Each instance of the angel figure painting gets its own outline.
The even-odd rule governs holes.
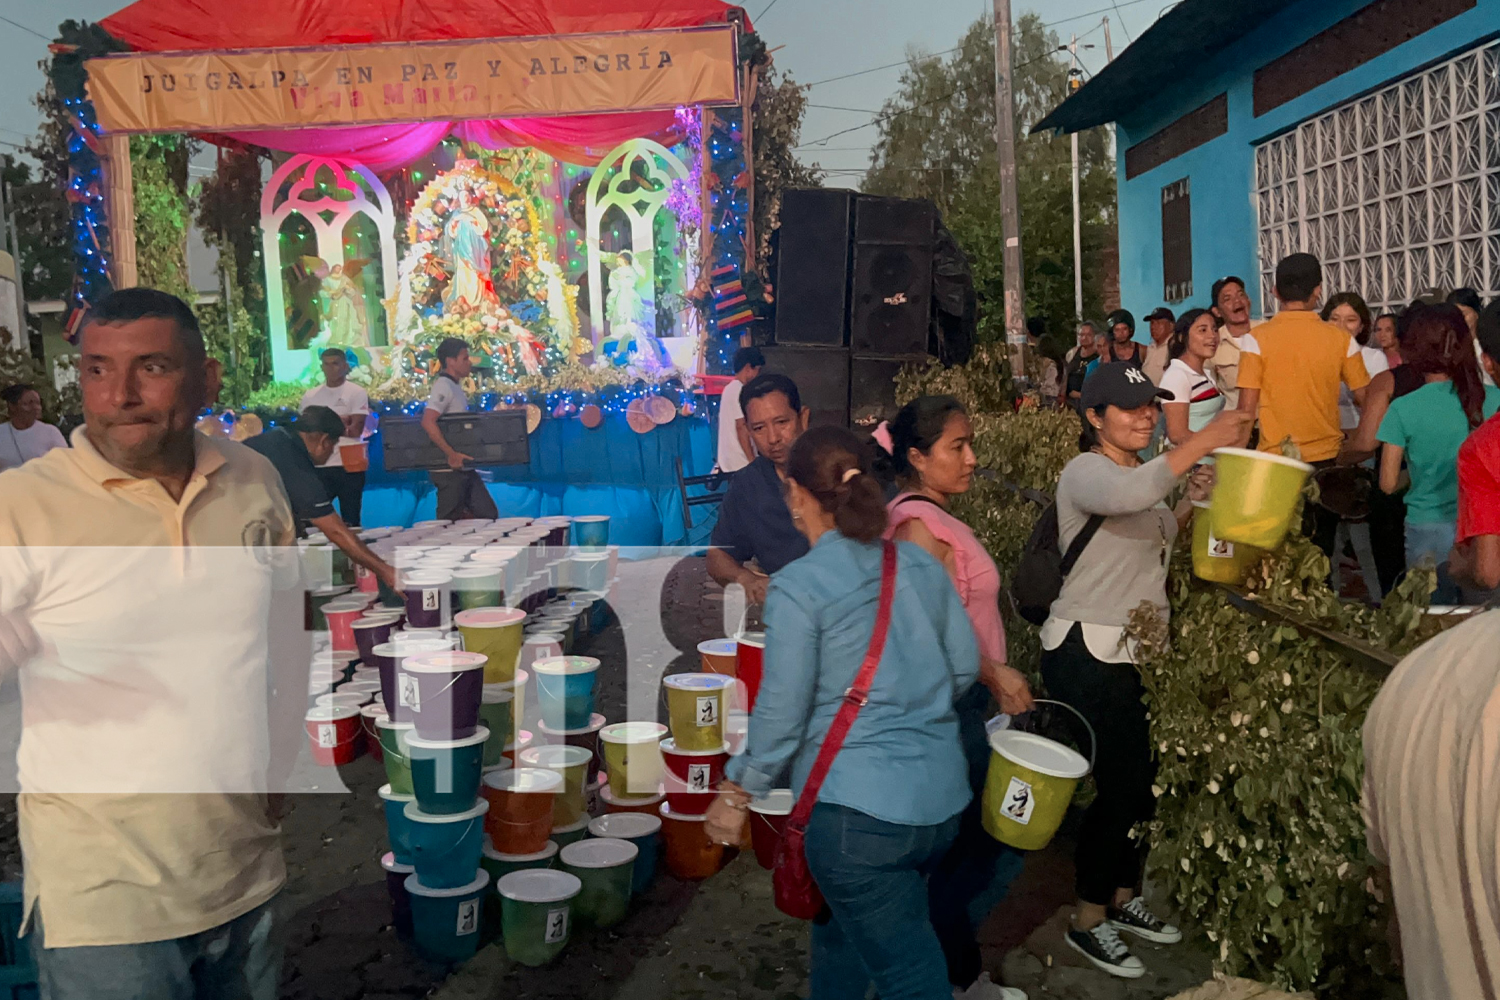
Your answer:
[[[365,266],[372,261],[368,258],[358,258],[330,266],[320,257],[306,256],[302,258],[302,270],[318,279],[320,292],[325,304],[321,310],[323,330],[326,335],[325,345],[368,349],[371,345],[368,313],[362,287],[359,279]]]
[[[491,274],[492,259],[489,241],[490,223],[481,209],[471,203],[468,192],[460,190],[456,206],[443,229],[444,249],[452,264],[452,276],[444,296],[445,311],[471,314],[479,311],[485,303],[494,301],[495,296]]]

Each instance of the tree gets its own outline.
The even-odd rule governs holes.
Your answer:
[[[913,53],[895,94],[883,105],[880,133],[862,189],[876,194],[933,199],[970,260],[980,303],[980,338],[994,340],[1003,334],[1003,242],[995,141],[994,35],[991,23],[981,19],[971,26],[949,59]],[[1028,134],[1030,126],[1066,99],[1068,67],[1057,55],[1061,42],[1033,13],[1019,19],[1014,36],[1014,87],[1017,110],[1017,162],[1028,315],[1044,317],[1055,341],[1068,340],[1074,317],[1070,143],[1067,137]],[[1081,212],[1083,224],[1085,316],[1101,312],[1103,276],[1087,265],[1115,236],[1114,167],[1108,135],[1101,129],[1080,135]]]
[[[200,318],[210,352],[226,366],[224,403],[243,406],[251,393],[269,383],[272,373],[263,269],[261,255],[260,203],[262,188],[262,165],[269,153],[257,147],[235,147],[220,150],[216,171],[198,185],[193,198],[195,218],[207,244],[218,249],[221,284],[227,284],[232,307],[227,317],[223,303],[202,308]]]

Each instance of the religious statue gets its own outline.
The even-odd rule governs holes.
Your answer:
[[[329,303],[326,319],[330,335],[328,341],[329,346],[369,348],[370,344],[368,316],[363,291],[355,281],[368,260],[357,260],[344,265],[334,265],[322,282],[322,290]]]
[[[562,269],[553,261],[543,260],[538,266],[547,279],[547,308],[551,322],[554,339],[560,344],[571,345],[576,333],[564,285]]]
[[[471,314],[479,311],[484,303],[495,298],[491,273],[491,253],[488,237],[491,226],[483,211],[471,203],[467,191],[460,189],[457,205],[444,227],[444,245],[452,264],[452,275],[444,297],[445,310]]]
[[[617,254],[609,276],[609,286],[605,314],[610,329],[605,341],[615,343],[615,351],[622,354],[640,350],[640,338],[647,332],[642,320],[644,305],[636,284],[645,277],[644,271],[636,265],[633,254],[627,250]]]

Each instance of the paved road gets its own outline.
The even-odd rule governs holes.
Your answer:
[[[530,971],[510,964],[500,943],[491,943],[457,972],[425,963],[394,933],[379,857],[386,849],[383,817],[376,789],[385,781],[381,767],[366,757],[339,771],[346,793],[299,796],[285,824],[289,880],[280,900],[288,916],[289,937],[283,1000],[390,1000],[431,996],[440,1000],[687,1000],[734,997],[738,1000],[793,1000],[806,992],[806,926],[781,916],[771,903],[769,877],[750,856],[739,856],[712,880],[692,885],[663,874],[622,925],[607,932],[579,932],[562,958],[549,969]],[[697,668],[696,643],[725,634],[724,617],[739,614],[707,578],[701,559],[667,560],[644,567],[613,597],[626,624],[595,637],[588,652],[604,661],[598,709],[612,719],[645,716],[653,709],[660,674]],[[1025,873],[982,934],[988,966],[1041,997],[1158,1000],[1207,979],[1208,960],[1194,947],[1141,951],[1152,973],[1129,987],[1074,962],[1075,955],[1059,947],[1057,911],[1067,901],[1072,874],[1068,846],[1062,844],[1032,858]],[[0,870],[8,879],[19,872],[12,797],[0,797]],[[19,727],[14,692],[0,694],[0,790],[14,751],[2,744]]]

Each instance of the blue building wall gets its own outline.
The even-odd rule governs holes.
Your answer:
[[[1140,315],[1163,303],[1161,188],[1187,176],[1191,182],[1194,296],[1172,307],[1207,306],[1211,282],[1232,273],[1244,278],[1258,316],[1265,311],[1260,296],[1254,199],[1254,145],[1307,119],[1500,32],[1500,0],[1479,0],[1475,8],[1256,119],[1253,114],[1252,87],[1254,71],[1367,5],[1370,0],[1305,0],[1289,7],[1238,42],[1226,53],[1231,61],[1202,67],[1201,74],[1183,73],[1184,83],[1117,124],[1121,304]],[[1126,180],[1125,151],[1223,92],[1228,96],[1228,133],[1134,179]]]

